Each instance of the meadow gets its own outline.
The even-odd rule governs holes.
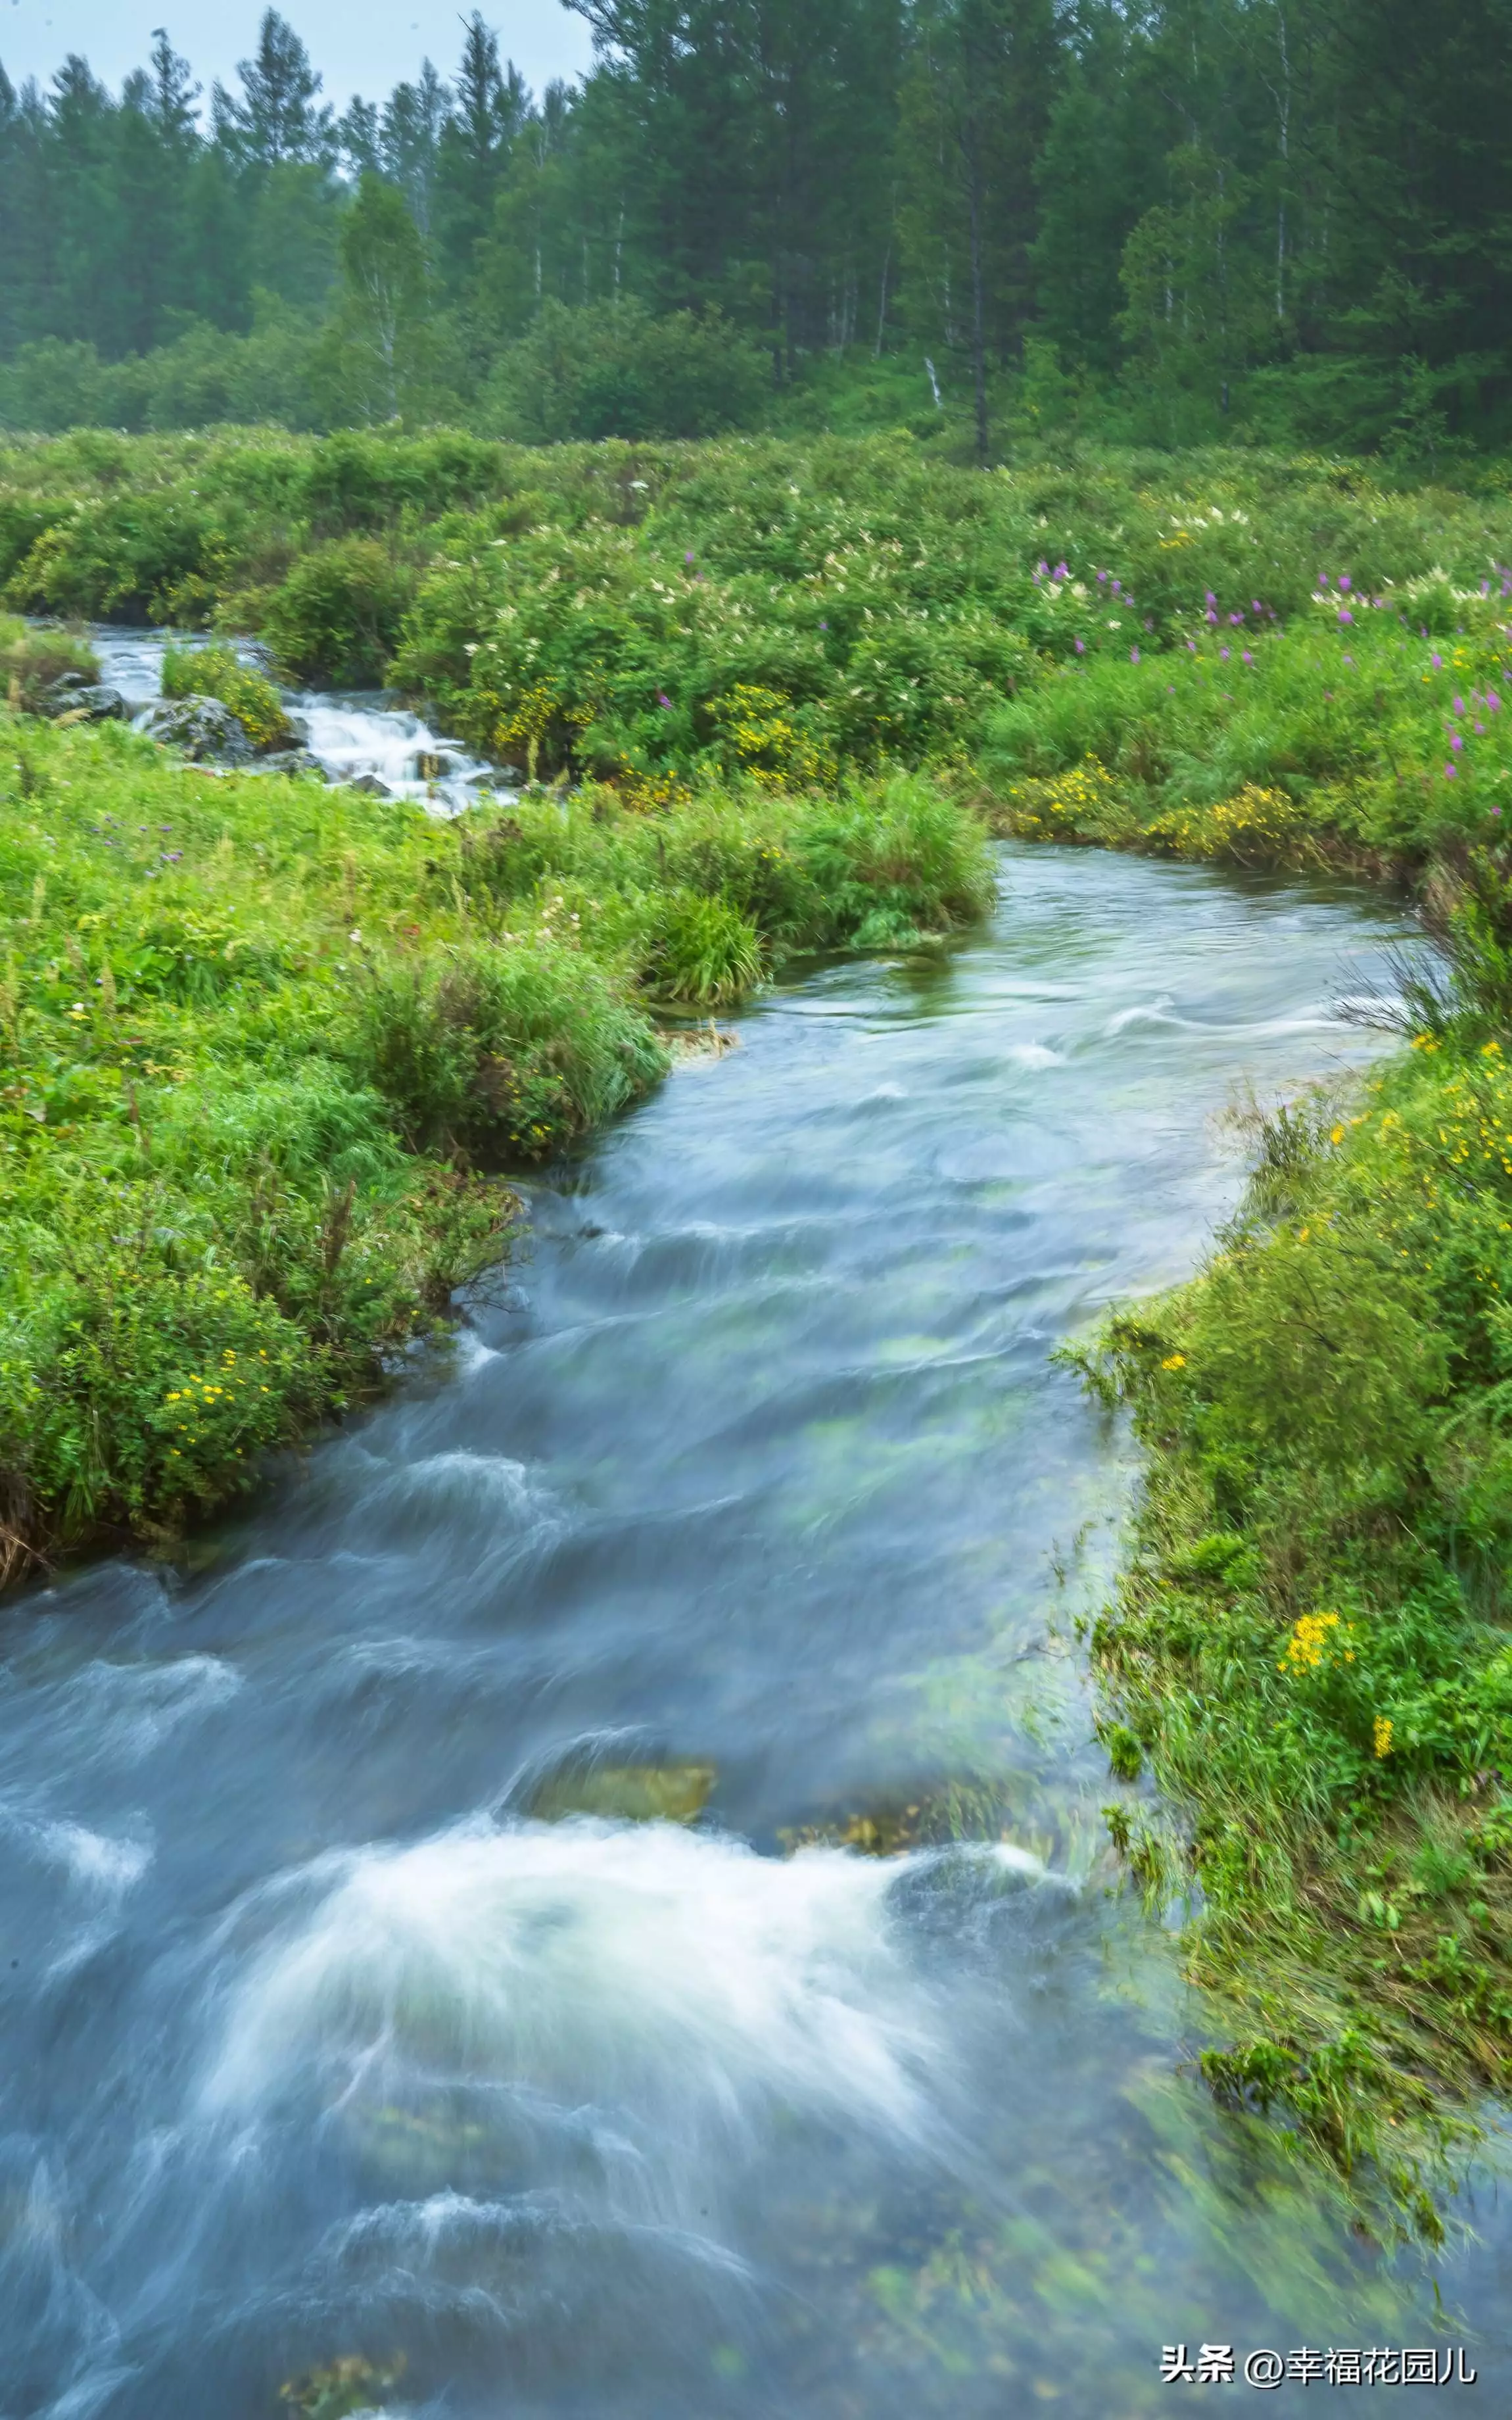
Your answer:
[[[511,448],[462,435],[228,433],[129,440],[96,430],[0,452],[0,590],[18,621],[0,630],[0,907],[6,922],[0,1156],[0,1543],[10,1577],[105,1536],[168,1540],[253,1481],[266,1453],[363,1398],[506,1247],[512,1170],[575,1147],[664,1074],[676,1020],[711,1016],[808,952],[928,947],[968,925],[991,897],[991,832],[1263,868],[1344,872],[1412,889],[1449,971],[1405,980],[1397,1047],[1359,1087],[1299,1101],[1259,1125],[1246,1205],[1191,1283],[1075,1347],[1090,1386],[1132,1408],[1148,1475],[1122,1588],[1092,1634],[1114,1771],[1162,1794],[1119,1798],[1109,1821],[1151,1894],[1200,1893],[1188,1947],[1230,2031],[1204,2063],[1218,2091],[1287,2106],[1301,2133],[1432,2232],[1434,2161],[1479,2091],[1512,2080],[1512,1657],[1504,1576],[1512,1542],[1512,492],[1489,466],[1458,489],[1389,482],[1368,464],[1241,453],[1035,459],[988,473],[952,468],[906,437]],[[49,681],[84,663],[86,618],[148,619],[258,637],[285,680],[393,686],[503,768],[524,795],[446,824],[314,781],[188,768],[122,727],[39,721]],[[226,656],[176,662],[170,685],[207,681],[266,745],[278,695]]]

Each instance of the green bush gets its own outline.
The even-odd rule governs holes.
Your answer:
[[[606,972],[577,951],[523,944],[507,949],[463,947],[424,968],[398,963],[375,970],[363,991],[355,1040],[355,1063],[386,1099],[408,1140],[417,1148],[461,1149],[492,1159],[546,1156],[608,1120],[645,1092],[665,1069],[665,1058],[642,1016],[621,998]]]
[[[302,555],[268,599],[260,617],[262,630],[281,665],[293,677],[355,688],[380,687],[413,591],[413,576],[377,539],[352,535],[326,543]]]
[[[196,649],[167,649],[162,661],[162,682],[163,696],[176,699],[198,695],[217,699],[234,714],[256,748],[267,751],[291,746],[295,737],[277,690],[261,673],[241,661],[231,647],[222,645]]]
[[[701,315],[684,309],[657,318],[631,297],[613,302],[571,307],[548,299],[527,334],[503,352],[490,377],[478,411],[482,424],[530,444],[600,439],[699,439],[751,424],[772,385],[769,367],[754,345],[713,309]]]

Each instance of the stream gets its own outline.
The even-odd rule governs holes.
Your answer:
[[[1227,1108],[1360,1063],[1378,1043],[1338,1018],[1337,1000],[1381,982],[1402,920],[1370,895],[1080,851],[1004,847],[995,919],[941,956],[834,964],[777,987],[733,1021],[738,1048],[687,1063],[589,1155],[530,1186],[531,1242],[473,1300],[455,1357],[422,1360],[388,1404],[285,1468],[268,1497],[172,1571],[124,1559],[95,1565],[7,1606],[0,1674],[0,2412],[6,2420],[259,2420],[360,2409],[476,2420],[1113,2420],[1185,2407],[1158,2373],[1162,2348],[1467,2347],[1481,2383],[1391,2397],[1499,2411],[1512,2381],[1512,2229],[1488,2173],[1460,2196],[1475,2236],[1432,2262],[1373,2254],[1270,2128],[1217,2112],[1189,2065],[1211,2032],[1165,1928],[1119,1886],[1101,1810],[1114,1797],[1073,1625],[1104,1589],[1132,1479],[1127,1445],[1049,1355],[1101,1309],[1183,1274],[1238,1194],[1244,1148]],[[346,744],[416,744],[358,700]],[[1285,2382],[1260,2409],[1303,2413],[1313,2387]]]

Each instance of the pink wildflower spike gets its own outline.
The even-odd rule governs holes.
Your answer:
[[[1216,607],[1217,599],[1214,592],[1209,591],[1205,593],[1205,602],[1208,607],[1212,608]]]
[[[1458,715],[1463,715],[1466,710],[1462,697],[1456,695],[1453,701],[1453,712]]]
[[[1462,750],[1464,743],[1462,736],[1457,732],[1451,736],[1449,744],[1452,751],[1458,752]]]
[[[1213,627],[1217,626],[1218,616],[1214,609],[1210,608],[1207,612],[1204,618],[1208,625]]]

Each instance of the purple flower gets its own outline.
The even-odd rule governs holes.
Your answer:
[[[685,563],[690,564],[694,562],[695,556],[693,551],[689,551],[685,553]]]
[[[1493,690],[1487,690],[1486,695],[1486,703],[1489,709],[1494,712],[1500,711],[1502,703],[1498,693]]]
[[[1431,656],[1430,659],[1433,670],[1442,669],[1442,656],[1435,651]]]
[[[1141,659],[1139,648],[1135,645],[1130,649],[1130,663],[1137,665]]]
[[[1473,725],[1473,730],[1477,736],[1484,736],[1485,732],[1485,725],[1477,720]]]
[[[1197,649],[1196,643],[1189,638],[1186,644],[1189,652],[1196,653]]]
[[[1230,658],[1230,649],[1226,645],[1220,649],[1219,653],[1221,660],[1227,661]]]
[[[1462,697],[1456,695],[1453,701],[1453,710],[1456,715],[1463,715],[1466,710]]]
[[[1036,577],[1041,578],[1048,576],[1049,568],[1046,559],[1041,558],[1036,569]]]
[[[1215,608],[1217,603],[1215,593],[1208,590],[1205,594],[1205,603],[1210,608]]]
[[[1056,567],[1053,577],[1057,581],[1065,581],[1069,576],[1069,567],[1064,560],[1061,560]]]
[[[1337,618],[1340,625],[1352,625],[1353,619],[1352,613],[1347,610],[1341,609],[1338,614]]]
[[[1210,607],[1204,617],[1207,624],[1211,627],[1215,627],[1218,620],[1216,611]]]
[[[1085,654],[1085,641],[1078,636],[1074,642],[1074,647],[1077,655]]]
[[[1462,750],[1464,743],[1462,735],[1456,733],[1451,736],[1449,743],[1452,751],[1458,752]]]
[[[1104,583],[1108,578],[1108,572],[1104,569],[1100,569],[1096,576],[1099,583]]]
[[[1443,770],[1444,779],[1457,779],[1457,768],[1452,761],[1445,764]]]
[[[1262,606],[1260,600],[1252,600],[1252,610],[1255,614],[1258,615],[1262,611]]]
[[[829,626],[826,618],[821,621],[819,628],[823,630],[827,630]]]
[[[667,709],[671,709],[673,701],[663,691],[657,691],[657,702],[660,706]]]
[[[1228,620],[1231,627],[1237,627],[1242,623],[1243,617],[1242,613],[1237,612],[1229,613]]]
[[[1325,572],[1319,574],[1319,588],[1327,588],[1329,584],[1329,575]]]
[[[1502,809],[1500,805],[1493,805],[1490,811],[1492,815],[1499,817],[1502,813]]]
[[[1351,581],[1350,575],[1341,575],[1338,583],[1339,590],[1343,593],[1349,593],[1351,588]]]
[[[1252,652],[1246,649],[1242,653],[1242,660],[1246,664],[1252,664],[1254,660]]]

